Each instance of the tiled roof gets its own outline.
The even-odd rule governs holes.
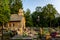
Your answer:
[[[20,21],[22,18],[22,16],[20,16],[17,14],[12,14],[10,17],[10,21]]]

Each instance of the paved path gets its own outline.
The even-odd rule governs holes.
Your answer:
[[[16,35],[10,39],[32,39],[32,37],[24,37],[19,35]]]

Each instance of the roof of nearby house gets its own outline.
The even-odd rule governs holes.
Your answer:
[[[17,14],[12,14],[10,17],[10,21],[20,21],[22,18],[22,16],[20,16]]]

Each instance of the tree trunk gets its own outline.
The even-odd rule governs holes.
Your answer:
[[[51,32],[51,28],[50,30],[51,26],[51,20],[50,23],[49,32]]]
[[[59,21],[58,24],[58,30],[60,31]]]
[[[50,22],[50,28],[51,26],[51,20]]]
[[[4,23],[3,21],[2,28],[2,40],[3,40],[3,31]]]

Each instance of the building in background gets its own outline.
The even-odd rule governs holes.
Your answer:
[[[18,33],[18,34],[22,35],[23,34],[23,30],[25,27],[25,19],[23,9],[19,9],[19,10],[18,14],[11,14],[9,22],[7,23],[8,29],[12,30],[16,30]]]

